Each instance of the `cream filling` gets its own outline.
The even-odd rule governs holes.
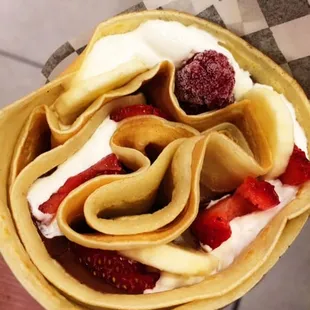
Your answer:
[[[268,182],[275,186],[275,190],[279,197],[280,203],[275,207],[268,210],[255,212],[250,214],[233,219],[230,223],[232,234],[230,238],[224,242],[217,248],[213,250],[208,246],[201,245],[204,250],[211,253],[219,259],[220,263],[219,270],[221,270],[228,267],[234,260],[257,236],[260,232],[271,220],[276,214],[295,198],[298,191],[298,187],[291,186],[282,184],[280,180],[270,180]]]
[[[249,72],[242,69],[229,51],[220,45],[218,40],[207,32],[192,26],[187,27],[180,23],[176,22],[170,22],[159,20],[151,20],[142,24],[136,29],[130,32],[124,34],[112,35],[104,37],[96,42],[87,57],[79,73],[81,79],[86,79],[109,71],[135,58],[142,60],[150,69],[163,60],[169,60],[178,68],[182,62],[198,52],[202,52],[206,50],[214,50],[223,54],[228,58],[235,71],[235,78],[234,95],[237,100],[247,91],[252,88],[253,84]]]
[[[230,238],[224,242],[217,248],[213,250],[207,245],[200,244],[205,251],[210,253],[219,259],[219,266],[217,272],[228,267],[235,259],[258,235],[277,213],[296,197],[299,188],[293,186],[283,185],[280,180],[270,180],[268,182],[275,186],[275,190],[279,197],[280,203],[274,208],[264,211],[256,212],[240,217],[233,219],[230,223],[232,234]],[[204,277],[188,277],[175,275],[164,272],[161,275],[154,288],[143,291],[145,294],[166,291],[198,283],[204,280]],[[211,201],[212,206],[222,199]],[[185,242],[182,238],[178,238],[177,242],[181,243]]]
[[[40,222],[38,226],[43,235],[47,238],[51,238],[63,235],[57,224],[56,218],[48,225],[44,224],[51,219],[51,215],[43,213],[39,210],[39,206],[50,198],[52,194],[56,193],[59,188],[71,177],[76,175],[89,168],[106,156],[112,153],[110,145],[110,140],[117,127],[117,123],[112,120],[109,117],[104,120],[91,137],[83,146],[83,147],[63,163],[59,165],[55,171],[51,175],[41,178],[40,178],[33,183],[28,193],[27,198],[31,208],[32,215]]]
[[[89,54],[80,72],[81,79],[86,79],[107,72],[128,61],[137,57],[146,63],[149,68],[164,60],[172,61],[177,68],[194,53],[212,49],[222,53],[228,58],[235,71],[235,81],[234,94],[237,101],[244,94],[254,86],[249,73],[241,69],[229,51],[218,44],[218,40],[206,32],[193,26],[187,27],[177,22],[168,22],[157,20],[153,20],[140,25],[137,29],[129,33],[104,37],[97,42]],[[106,119],[97,130],[91,138],[81,149],[65,162],[58,166],[57,170],[50,176],[38,179],[31,187],[27,197],[31,208],[31,212],[38,221],[43,221],[38,225],[41,231],[47,239],[62,235],[55,220],[49,225],[45,225],[44,221],[49,220],[50,216],[39,211],[38,207],[62,186],[68,178],[77,174],[88,168],[105,156],[111,153],[109,142],[117,126],[115,122]],[[278,206],[270,210],[258,212],[234,219],[231,223],[232,231],[232,236],[218,248],[213,250],[206,246],[203,247],[221,260],[220,270],[230,265],[243,249],[253,241],[259,233],[278,212],[294,198],[297,192],[297,187],[282,185],[279,180],[269,182],[274,184],[281,201]],[[197,283],[203,280],[203,277],[185,277],[166,273],[162,273],[153,290],[147,290],[143,293],[151,293],[164,291]],[[283,100],[290,110],[294,124],[294,135],[296,145],[307,153],[307,141],[304,131],[297,121],[293,105],[281,94]],[[264,87],[271,88],[273,87],[256,83],[254,87]]]
[[[170,273],[166,272],[161,272],[160,278],[159,279],[156,283],[155,287],[152,289],[147,289],[143,292],[144,294],[155,293],[166,291],[176,288],[181,287],[193,285],[199,283],[204,280],[204,277],[200,276],[194,277],[187,277],[180,275]]]

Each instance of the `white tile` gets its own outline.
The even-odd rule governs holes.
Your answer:
[[[207,8],[211,6],[216,4],[219,1],[217,0],[197,0],[193,1],[193,6],[195,10],[195,13],[198,14],[203,11]]]
[[[268,27],[266,20],[263,14],[257,1],[258,0],[239,0],[239,5],[243,26],[243,35],[244,35],[255,32]]]
[[[0,57],[0,88],[1,92],[0,109],[33,91],[44,84],[46,80],[41,73],[41,69],[1,56]]]
[[[21,0],[1,0],[0,18],[1,22],[0,35],[1,49],[20,55],[39,62],[45,62],[53,51],[69,39],[79,36],[80,33],[89,32],[99,23],[107,18],[120,12],[140,2],[139,0],[115,0],[111,1],[105,0],[33,0],[29,1]]]
[[[223,1],[218,1],[215,3],[215,7],[217,10],[223,21],[227,27],[229,29],[239,35],[243,35],[243,30],[242,19],[238,3],[238,0],[221,0]]]
[[[171,2],[170,2],[166,5],[163,6],[164,9],[170,9],[177,10],[192,14],[195,14],[195,12],[194,8],[192,4],[192,0],[176,0]]]
[[[245,296],[242,300],[240,310],[259,310],[263,309],[278,310],[290,310],[294,309],[299,310],[305,310],[310,309],[310,249],[309,245],[310,225],[310,221],[308,221],[303,230],[292,245],[288,250],[285,255],[283,255],[275,266],[256,287]]]
[[[279,25],[271,27],[275,39],[280,49],[288,61],[294,60],[300,58],[310,55],[310,33],[309,29],[310,25],[310,15],[308,15]]]

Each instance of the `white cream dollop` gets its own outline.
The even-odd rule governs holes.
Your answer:
[[[238,64],[230,52],[218,43],[217,39],[207,32],[193,26],[188,27],[178,22],[170,22],[159,20],[151,20],[142,24],[136,29],[128,33],[106,36],[96,42],[87,57],[79,73],[81,79],[86,79],[110,71],[127,62],[135,58],[139,58],[150,68],[164,60],[168,60],[175,64],[176,68],[180,66],[182,62],[190,57],[195,53],[207,50],[214,50],[223,54],[228,58],[235,71],[235,80],[234,95],[237,100],[247,91],[253,87],[253,83],[251,79],[248,71],[244,71]]]
[[[97,129],[88,141],[84,144],[82,148],[60,165],[57,168],[51,175],[41,178],[35,181],[30,188],[27,197],[33,215],[37,220],[41,222],[38,226],[43,235],[47,238],[63,235],[59,228],[55,219],[48,225],[43,224],[51,219],[51,215],[42,213],[39,209],[39,206],[50,198],[52,194],[56,192],[69,178],[76,175],[89,168],[106,156],[112,153],[110,146],[110,140],[117,127],[117,123],[107,117]]]

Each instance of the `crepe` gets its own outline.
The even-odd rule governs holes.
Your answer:
[[[25,193],[34,180],[62,162],[82,146],[95,130],[114,103],[108,101],[131,94],[147,81],[155,82],[162,68],[170,64],[161,64],[152,69],[142,72],[138,70],[136,77],[117,90],[108,90],[86,109],[61,109],[51,105],[79,83],[78,75],[68,73],[29,96],[15,103],[2,111],[0,140],[3,146],[0,205],[1,235],[1,252],[16,276],[36,299],[47,309],[81,309],[86,308],[107,309],[149,309],[168,308],[187,303],[179,309],[200,309],[208,307],[214,309],[228,304],[250,289],[268,271],[297,235],[308,216],[310,189],[309,183],[304,184],[298,192],[298,196],[275,217],[244,252],[226,270],[208,277],[202,283],[158,294],[144,295],[127,295],[103,294],[95,291],[67,275],[61,266],[48,255],[32,221],[25,197]],[[68,238],[90,247],[97,247],[99,243],[92,243],[90,237],[81,242],[81,237],[69,230],[70,214],[82,206],[85,201],[90,207],[85,215],[98,231],[105,232],[106,228],[91,210],[103,196],[101,190],[109,193],[120,190],[121,186],[131,186],[154,170],[157,174],[161,169],[155,168],[163,157],[166,167],[162,170],[171,172],[164,179],[173,184],[185,177],[173,167],[184,163],[184,171],[190,171],[185,176],[191,176],[191,191],[179,190],[183,194],[170,197],[170,207],[176,198],[175,213],[165,222],[155,221],[152,227],[140,227],[132,234],[124,225],[121,235],[113,224],[108,227],[110,235],[115,239],[125,235],[124,244],[134,251],[134,237],[147,235],[147,230],[152,228],[152,232],[167,225],[169,233],[177,231],[176,235],[188,228],[198,209],[200,179],[207,193],[227,191],[227,184],[223,183],[224,178],[219,178],[215,184],[207,180],[211,172],[200,174],[211,160],[208,156],[208,144],[213,150],[221,145],[228,151],[233,147],[245,158],[252,159],[248,167],[253,168],[252,176],[264,175],[271,170],[272,154],[267,140],[254,128],[255,136],[260,143],[255,153],[248,137],[244,135],[238,118],[231,117],[235,113],[229,113],[229,118],[220,119],[221,127],[212,127],[218,123],[208,123],[209,115],[199,122],[203,127],[184,121],[201,130],[208,129],[201,135],[191,127],[161,120],[156,117],[138,117],[122,122],[119,131],[131,122],[142,126],[147,119],[146,128],[152,129],[152,124],[159,123],[163,133],[157,141],[161,141],[168,128],[178,133],[172,139],[164,141],[159,157],[151,165],[143,147],[139,149],[127,130],[122,134],[115,133],[113,151],[126,161],[134,172],[124,176],[105,176],[94,179],[80,187],[66,198],[57,215],[59,223]],[[220,39],[223,45],[231,51],[239,64],[259,82],[273,86],[276,90],[283,93],[294,105],[299,123],[304,129],[308,139],[310,134],[308,99],[296,82],[266,57],[229,32],[208,22],[177,12],[151,11],[120,16],[99,25],[86,51],[73,67],[77,70],[95,42],[104,35],[129,31],[137,27],[141,22],[150,19],[176,20],[186,25],[193,24],[209,32]],[[47,124],[51,130],[53,146],[61,145],[42,155],[43,150],[37,147],[40,136],[36,135],[38,127],[42,133],[46,132]],[[138,204],[133,214],[138,217],[144,216],[141,212],[149,208],[154,198],[153,191],[159,187],[158,183],[151,186],[149,195]],[[165,247],[172,239],[163,237],[159,239],[159,246]],[[234,110],[249,104],[245,101],[236,104]],[[235,177],[234,187],[239,184],[243,176]],[[179,231],[175,230],[174,220],[180,220]],[[21,239],[17,236],[10,207]],[[11,183],[9,202],[8,198],[8,179]],[[212,272],[213,268],[211,262],[205,268]],[[105,249],[109,243],[99,242]],[[219,170],[215,160],[214,172]],[[126,213],[119,221],[126,221]],[[113,243],[120,250],[120,243]],[[76,209],[73,208],[72,201],[76,202]],[[162,232],[156,232],[156,239]],[[122,209],[121,204],[115,213]],[[178,113],[170,113],[175,117]]]
[[[54,146],[53,139],[57,139],[53,134],[53,123],[48,124],[48,115],[55,117],[50,111],[48,105],[41,105],[34,108],[22,129],[22,133],[18,138],[12,161],[12,166],[9,183],[12,184],[17,176],[25,166],[31,162],[37,157]],[[126,96],[113,100],[104,113],[108,115],[110,111],[109,110],[119,107],[145,103],[145,98],[141,93],[136,95]],[[67,139],[74,133],[70,132],[60,131],[60,137]],[[98,98],[97,102],[101,105],[104,100],[104,98]]]

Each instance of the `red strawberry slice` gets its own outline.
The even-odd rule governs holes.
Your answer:
[[[140,263],[129,259],[120,255],[114,251],[110,251],[86,248],[76,244],[72,244],[72,250],[81,264],[91,272],[94,276],[102,279],[109,284],[132,294],[142,294],[144,290],[154,288],[155,285],[160,276],[160,273],[147,271],[147,266]]]
[[[57,211],[60,204],[66,197],[70,192],[79,186],[87,181],[100,175],[113,174],[120,174],[124,173],[124,171],[119,160],[118,159],[115,154],[110,154],[102,159],[98,162],[89,168],[80,173],[75,176],[71,177],[66,181],[64,185],[60,187],[56,193],[52,194],[50,198],[45,202],[39,206],[39,210],[44,213],[52,214],[56,214]]]
[[[285,172],[279,177],[282,183],[290,185],[296,186],[300,185],[309,180],[310,180],[310,162],[307,158],[304,152],[295,145],[287,167]]]
[[[230,221],[237,217],[243,216],[256,211],[265,210],[275,206],[279,203],[279,199],[272,185],[264,181],[259,181],[253,178],[249,177],[239,187],[232,196],[223,199],[211,207],[200,212],[191,227],[193,233],[201,243],[209,246],[213,249],[219,247],[222,243],[230,238],[232,231],[231,233]]]
[[[168,119],[168,116],[163,112],[159,109],[150,105],[140,104],[139,105],[135,105],[119,108],[113,111],[110,115],[110,119],[114,120],[115,122],[119,122],[127,118],[136,116],[141,115],[153,115]]]
[[[213,249],[219,247],[222,243],[230,238],[232,232],[230,226],[229,222],[236,217],[238,217],[253,212],[253,206],[245,199],[238,195],[233,195],[221,200],[217,203],[211,207],[200,212],[191,227],[193,234],[197,237],[199,241],[203,244],[209,245]]]
[[[275,206],[280,203],[279,198],[277,194],[274,189],[273,185],[269,183],[264,181],[260,181],[252,177],[248,177],[237,189],[236,194],[238,194],[250,202],[254,206],[259,210],[266,210]]]

